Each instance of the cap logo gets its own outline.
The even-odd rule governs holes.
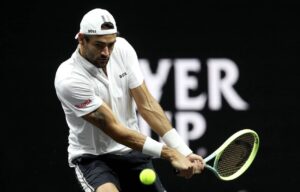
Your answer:
[[[90,29],[89,28],[88,33],[96,33],[96,30]]]

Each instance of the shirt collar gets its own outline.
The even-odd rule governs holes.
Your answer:
[[[107,85],[109,84],[108,80],[104,77],[100,71],[102,69],[100,69],[96,67],[91,63],[83,57],[80,55],[79,50],[79,45],[76,50],[73,54],[72,56],[85,70],[93,76]]]

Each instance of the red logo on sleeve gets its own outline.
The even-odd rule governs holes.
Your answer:
[[[90,102],[91,104],[91,100],[89,99],[80,104],[75,105],[75,107],[79,108],[83,108],[86,107]]]

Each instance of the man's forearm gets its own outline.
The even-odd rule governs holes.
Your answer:
[[[162,137],[165,133],[172,129],[172,126],[169,119],[168,119],[160,105],[154,98],[148,98],[148,100],[147,105],[145,105],[139,108],[138,110],[142,117],[157,134]]]
[[[138,112],[140,113],[143,118],[157,134],[161,137],[168,146],[177,150],[182,154],[186,156],[192,153],[190,149],[184,142],[177,132],[172,126],[169,120],[165,114],[161,106],[150,93],[146,86],[144,82],[142,85],[136,88],[131,90],[131,92],[136,102],[138,108]]]

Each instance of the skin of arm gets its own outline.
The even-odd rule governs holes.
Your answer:
[[[173,128],[170,122],[166,116],[162,108],[149,91],[144,81],[143,84],[137,88],[131,89],[131,93],[137,105],[137,107],[138,111],[141,115],[155,132],[161,137],[167,132]],[[194,163],[194,173],[201,173],[204,167],[204,162],[201,156],[195,154],[191,154],[186,158],[190,161]]]
[[[84,118],[84,119],[99,128],[113,139],[118,142],[131,148],[140,151],[142,151],[143,145],[145,141],[146,138],[147,137],[135,131],[131,130],[127,128],[117,121],[117,120],[113,114],[113,113],[109,107],[106,103],[103,103],[98,109],[82,117]]]
[[[138,112],[140,113],[143,118],[158,135],[162,137],[164,134],[173,128],[160,105],[154,98],[150,93],[144,81],[143,84],[137,88],[131,89],[131,93],[137,105]]]
[[[142,151],[146,138],[146,136],[136,131],[127,128],[117,121],[111,110],[107,104],[103,103],[98,109],[82,117],[87,121],[99,128],[105,133],[117,142],[127,146],[135,150]],[[187,178],[190,178],[193,174],[193,165],[190,161],[177,151],[169,147],[164,146],[161,152],[161,157],[171,162],[172,166],[177,169],[182,171],[180,176]]]

